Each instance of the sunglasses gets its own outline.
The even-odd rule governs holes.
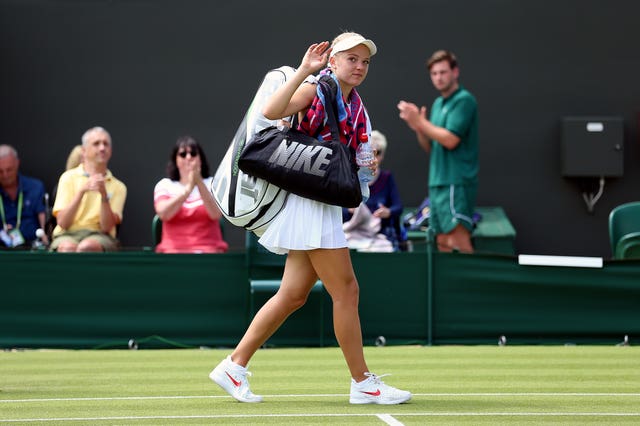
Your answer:
[[[197,150],[193,150],[189,151],[185,150],[186,151],[181,151],[177,154],[181,157],[184,158],[186,158],[187,154],[190,154],[192,158],[193,157],[197,157],[199,154]]]

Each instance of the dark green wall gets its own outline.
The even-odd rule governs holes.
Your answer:
[[[638,133],[640,56],[636,53],[640,32],[637,22],[640,4],[632,0],[596,1],[422,0],[369,3],[331,0],[320,3],[293,1],[147,1],[0,0],[0,94],[0,141],[15,145],[20,151],[24,172],[42,178],[51,191],[63,167],[68,152],[88,126],[101,125],[111,131],[114,141],[113,172],[128,185],[129,193],[120,237],[126,246],[149,245],[153,186],[163,175],[168,153],[177,136],[190,132],[204,144],[213,168],[221,158],[265,70],[283,64],[297,65],[308,43],[331,38],[346,27],[374,38],[380,50],[361,89],[375,127],[387,134],[390,144],[385,166],[395,171],[405,205],[417,205],[426,194],[427,162],[414,137],[397,116],[396,103],[402,98],[429,105],[436,95],[422,66],[426,57],[439,47],[454,50],[461,60],[461,82],[477,96],[481,120],[481,160],[479,205],[502,205],[517,230],[517,250],[524,253],[608,256],[607,215],[615,205],[639,198],[640,156]],[[560,177],[560,118],[567,115],[613,115],[625,118],[624,177],[607,180],[605,190],[592,215],[587,212],[579,183]],[[243,246],[243,233],[231,228],[228,233],[233,249]]]
[[[519,265],[516,257],[503,255],[472,255],[436,253],[430,258],[428,252],[408,253],[351,253],[360,288],[360,314],[364,343],[372,346],[378,336],[384,336],[389,344],[496,344],[499,336],[506,335],[510,344],[620,343],[627,334],[632,341],[640,334],[640,316],[637,308],[640,303],[640,260],[606,262],[602,269],[528,266]],[[244,332],[249,320],[249,286],[246,256],[240,253],[216,255],[162,255],[149,252],[89,254],[5,252],[0,255],[1,282],[0,313],[0,348],[29,347],[103,348],[125,347],[130,338],[138,340],[143,348],[181,346],[235,346]],[[320,293],[313,293],[304,307],[294,313],[268,342],[266,346],[336,345],[332,323],[332,303],[324,291],[324,315],[320,316]],[[255,306],[260,307],[268,295],[264,293],[255,297]]]

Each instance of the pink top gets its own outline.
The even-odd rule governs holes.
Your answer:
[[[159,253],[218,253],[227,252],[228,244],[223,240],[219,220],[213,220],[209,217],[197,187],[196,187],[187,198],[176,215],[169,220],[162,222],[162,238],[155,251]],[[164,178],[156,184],[154,191],[154,202],[178,196],[184,192],[185,187],[179,182]],[[204,179],[205,186],[210,187],[212,177]]]

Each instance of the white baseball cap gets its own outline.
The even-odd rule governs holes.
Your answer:
[[[369,50],[371,56],[375,55],[377,51],[377,47],[373,41],[369,39],[366,39],[362,36],[358,34],[353,34],[341,40],[335,44],[332,48],[331,57],[333,57],[336,53],[348,50],[360,44],[365,45]]]

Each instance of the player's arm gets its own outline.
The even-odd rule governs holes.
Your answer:
[[[315,96],[316,90],[315,85],[302,84],[308,77],[326,65],[330,52],[329,43],[325,41],[320,43],[315,43],[310,46],[306,52],[299,67],[297,69],[293,76],[274,92],[264,105],[262,112],[266,119],[276,120],[287,117],[308,107]]]

